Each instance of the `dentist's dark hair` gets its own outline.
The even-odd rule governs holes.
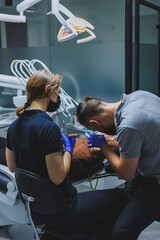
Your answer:
[[[104,101],[100,100],[100,99],[87,96],[80,102],[77,108],[76,112],[79,123],[85,126],[89,125],[89,121],[92,117],[97,115],[103,112],[104,110]]]

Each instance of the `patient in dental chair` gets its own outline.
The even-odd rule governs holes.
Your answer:
[[[81,180],[79,179],[85,178],[90,176],[94,173],[102,169],[103,168],[103,164],[104,156],[100,149],[96,148],[92,149],[87,148],[87,139],[85,138],[76,138],[75,146],[73,152],[73,156],[71,166],[69,173],[69,176],[72,181]],[[0,164],[7,165],[6,162],[5,151],[6,143],[6,139],[1,137],[0,140]]]
[[[73,156],[71,164],[71,167],[68,175],[71,180],[74,181],[89,177],[94,173],[99,171],[103,169],[104,165],[103,162],[105,157],[104,156],[102,152],[99,148],[88,148],[87,145],[87,138],[76,138],[75,146],[73,150]],[[7,165],[6,162],[5,150],[6,146],[6,139],[2,137],[0,137],[0,164]],[[114,151],[118,151],[118,147],[116,139],[116,136],[106,135],[106,139],[108,143],[108,145],[110,145]]]
[[[96,148],[92,149],[89,149],[87,146],[87,139],[85,138],[76,138],[75,146],[73,150],[73,158],[71,163],[71,167],[68,175],[72,181],[78,180],[84,178],[89,177],[94,173],[102,169],[104,164],[103,165],[104,156],[100,149]]]
[[[105,157],[100,148],[88,148],[87,145],[87,139],[85,138],[76,138],[76,141],[75,146],[73,150],[73,157],[70,170],[69,172],[69,176],[72,181],[78,180],[84,178],[86,178],[90,176],[94,173],[102,169],[104,166],[103,162]],[[105,135],[108,144],[112,149],[114,151],[118,153],[119,153],[119,148],[118,143],[116,140],[116,135],[114,136],[109,135]],[[107,169],[112,171],[112,169],[108,169],[110,168],[108,166]]]

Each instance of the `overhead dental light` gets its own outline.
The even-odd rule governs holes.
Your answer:
[[[87,32],[91,35],[90,36],[82,39],[77,40],[77,42],[78,44],[87,42],[92,40],[96,38],[95,34],[90,30],[91,29],[94,30],[94,28],[90,23],[85,20],[81,18],[75,17],[71,18],[65,21],[69,24],[68,25],[67,29],[62,26],[58,34],[58,41],[61,42],[71,39],[78,36],[78,34],[85,33],[83,32]],[[91,28],[89,29],[87,28]]]
[[[61,4],[60,5],[59,0],[51,0],[51,5],[52,11],[47,14],[51,13],[55,15],[58,20],[62,25],[62,26],[59,31],[57,38],[59,42],[63,42],[72,39],[85,32],[89,33],[89,37],[77,40],[77,43],[84,43],[92,40],[96,38],[95,34],[90,30],[94,30],[94,26],[85,20],[81,18],[77,17]],[[25,0],[23,1],[17,5],[16,10],[21,14],[19,15],[0,14],[0,21],[9,22],[25,23],[26,21],[26,16],[24,16],[24,11],[43,0]],[[68,18],[66,21],[61,14],[61,12],[67,16]]]

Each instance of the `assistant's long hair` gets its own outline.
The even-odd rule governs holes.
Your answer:
[[[46,97],[45,88],[48,84],[49,85],[53,88],[51,89],[55,89],[61,85],[62,77],[61,75],[57,74],[53,74],[44,69],[41,69],[36,72],[29,78],[27,82],[26,86],[27,104],[26,102],[24,106],[18,108],[16,112],[16,114],[18,117],[22,116],[23,112],[24,109],[29,107],[34,100],[38,99],[42,98],[41,99]]]

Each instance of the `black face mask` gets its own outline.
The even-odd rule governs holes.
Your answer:
[[[100,124],[103,131],[102,132],[107,134],[110,135],[116,135],[116,129],[115,125],[111,125],[108,127],[104,127],[104,124],[103,126],[101,122],[98,123]],[[97,130],[98,130],[98,129],[97,128]]]
[[[111,135],[116,135],[116,128],[113,124],[112,126],[106,128],[106,134]]]
[[[49,112],[55,112],[59,107],[61,103],[60,97],[58,94],[57,98],[57,102],[53,102],[51,99],[48,105],[47,110]]]

